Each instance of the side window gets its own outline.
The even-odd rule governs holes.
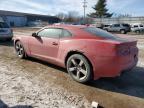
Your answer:
[[[130,27],[130,25],[128,24],[121,24],[125,27]]]
[[[144,27],[143,25],[140,25],[140,27]]]
[[[72,35],[68,30],[64,30],[63,28],[62,38],[65,37],[71,37]]]
[[[137,28],[138,26],[139,25],[134,25],[134,28]]]
[[[114,27],[120,27],[120,25],[119,24],[115,24]]]
[[[62,29],[52,28],[49,28],[45,29],[39,32],[38,35],[38,36],[42,37],[55,38],[59,38],[60,37],[62,33]]]
[[[43,30],[37,33],[37,35],[41,37],[45,37],[46,35],[46,29]]]

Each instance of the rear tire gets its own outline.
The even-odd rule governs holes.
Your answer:
[[[17,56],[21,59],[22,59],[26,58],[26,54],[23,46],[21,42],[19,41],[18,40],[15,44],[15,48]]]
[[[140,34],[140,31],[138,30],[137,29],[136,34]]]
[[[124,30],[120,30],[121,34],[126,34],[126,31]]]
[[[72,79],[73,79],[78,82],[81,83],[85,83],[91,80],[92,78],[92,69],[90,64],[88,60],[83,56],[79,54],[75,54],[71,56],[70,56],[67,61],[67,70]]]

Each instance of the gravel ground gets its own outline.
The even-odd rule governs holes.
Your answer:
[[[15,104],[22,105],[28,105],[37,108],[58,108],[56,107],[65,108],[72,108],[72,106],[76,106],[79,107],[83,105],[87,100],[83,99],[83,96],[78,96],[72,93],[68,93],[67,91],[62,88],[56,87],[54,87],[50,84],[48,84],[44,85],[43,83],[39,82],[38,78],[28,78],[27,75],[25,75],[23,70],[15,70],[15,68],[7,69],[9,68],[11,64],[6,66],[5,65],[5,64],[0,63],[1,67],[0,72],[1,70],[0,77],[0,91],[1,99],[6,101],[5,102],[10,106],[14,106]],[[85,106],[85,107],[89,107],[85,104]],[[14,66],[14,63],[13,64]]]
[[[5,100],[5,104],[6,103],[11,107],[15,105],[15,104],[22,105],[27,105],[31,106],[35,108],[65,108],[80,107],[85,106],[86,108],[90,106],[89,105],[88,101],[84,98],[84,95],[79,95],[72,93],[68,92],[67,90],[59,86],[54,86],[53,82],[46,81],[46,84],[43,76],[47,74],[47,79],[50,78],[55,81],[58,79],[53,75],[47,73],[51,71],[54,75],[57,70],[53,70],[52,68],[49,68],[40,64],[36,63],[32,63],[37,61],[30,62],[32,61],[21,60],[17,59],[14,55],[11,57],[12,53],[13,55],[14,53],[12,49],[9,53],[9,49],[0,47],[0,51],[0,96],[1,100]]]
[[[131,35],[125,35],[128,37],[133,38],[138,40],[138,47],[140,48],[139,61],[138,66],[131,71],[132,72],[127,72],[116,78],[103,78],[97,81],[93,81],[86,85],[77,83],[70,78],[67,73],[65,69],[46,63],[42,61],[31,58],[23,60],[18,59],[15,54],[13,47],[12,42],[8,42],[0,41],[0,108],[8,108],[6,107],[15,108],[91,108],[92,101],[96,101],[100,103],[101,108],[143,108],[144,106],[144,60],[144,36],[142,35],[135,36],[135,35],[129,36]],[[15,35],[28,35],[38,29],[32,29],[28,28],[16,29],[15,27],[14,32]]]

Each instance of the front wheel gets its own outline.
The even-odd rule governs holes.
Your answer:
[[[85,83],[92,79],[92,73],[91,73],[92,71],[91,66],[87,59],[83,56],[79,54],[75,54],[70,57],[69,58],[67,62],[67,70],[71,77],[76,81],[81,83]]]
[[[22,59],[26,57],[25,54],[24,48],[21,42],[19,41],[17,41],[15,45],[15,48],[17,56]]]

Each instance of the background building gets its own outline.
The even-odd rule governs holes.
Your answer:
[[[61,20],[59,18],[52,16],[44,15],[34,14],[24,13],[16,12],[8,11],[0,10],[0,18],[1,16],[4,20],[5,21],[11,26],[15,26],[19,27],[18,26],[20,27],[28,25],[29,22],[40,21],[44,22],[52,24],[50,23],[57,23]]]
[[[0,17],[0,22],[4,22],[2,17]]]

